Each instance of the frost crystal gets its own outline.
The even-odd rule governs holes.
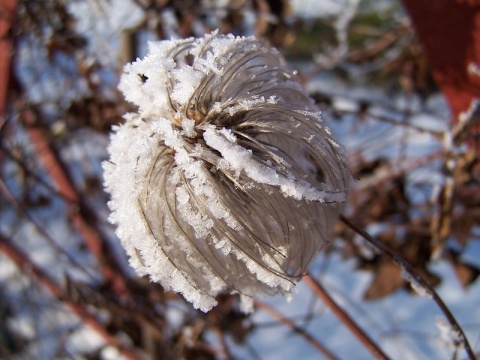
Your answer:
[[[424,297],[431,298],[432,298],[432,295],[430,291],[424,286],[417,281],[406,269],[402,267],[401,276],[403,279],[410,283],[411,288],[419,295]]]
[[[453,329],[450,323],[445,319],[441,317],[436,317],[436,324],[439,331],[438,339],[442,343],[450,350],[454,350],[458,347],[461,342],[461,336],[457,330]]]
[[[208,312],[216,303],[215,296],[221,293],[239,293],[244,311],[252,310],[252,298],[258,294],[289,294],[318,250],[327,243],[328,234],[345,200],[350,179],[342,148],[335,143],[320,117],[320,113],[276,50],[251,37],[245,38],[213,33],[202,38],[164,41],[149,44],[149,54],[143,59],[126,65],[119,87],[127,99],[138,106],[138,112],[126,114],[124,124],[114,128],[109,148],[110,160],[104,163],[106,189],[110,194],[111,222],[117,225],[117,233],[130,258],[130,262],[140,275],[149,275],[152,281],[160,282],[165,289],[179,292],[197,308]]]

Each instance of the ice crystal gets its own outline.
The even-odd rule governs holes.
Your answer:
[[[449,322],[445,319],[441,317],[437,317],[435,322],[439,331],[438,340],[445,345],[448,349],[452,351],[456,349],[461,342],[461,336],[458,330],[454,329]]]
[[[429,290],[429,289],[424,286],[407,270],[403,267],[402,266],[401,276],[405,281],[409,282],[411,287],[418,295],[429,298],[432,298],[432,294]]]
[[[124,124],[113,129],[109,148],[110,160],[104,163],[106,189],[110,194],[111,222],[117,225],[117,233],[130,258],[130,262],[139,275],[148,275],[152,281],[160,282],[165,289],[179,292],[197,308],[208,312],[216,303],[215,297],[220,293],[239,293],[244,311],[252,308],[252,298],[258,294],[289,294],[318,250],[327,243],[329,232],[345,200],[350,176],[345,164],[343,150],[334,142],[317,109],[292,72],[287,69],[278,51],[251,37],[224,36],[213,33],[197,39],[173,40],[150,43],[146,58],[126,65],[119,86],[126,99],[138,106],[138,112],[126,114]]]

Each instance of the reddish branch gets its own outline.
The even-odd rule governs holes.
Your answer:
[[[120,294],[127,292],[127,286],[120,265],[112,261],[112,252],[108,246],[107,240],[102,237],[97,229],[88,220],[86,216],[89,212],[82,201],[80,196],[57,154],[49,142],[43,128],[34,125],[38,120],[33,110],[26,110],[22,112],[23,121],[26,126],[27,132],[47,172],[55,184],[60,194],[64,197],[68,211],[73,224],[77,227],[91,253],[98,259],[102,270],[102,275],[113,291]]]
[[[34,276],[41,285],[79,317],[84,323],[92,328],[104,339],[107,344],[114,346],[118,349],[125,358],[133,360],[139,358],[137,354],[131,349],[107,332],[100,322],[89,312],[84,308],[73,302],[64,298],[62,291],[55,282],[43,271],[38,267],[19,249],[7,238],[0,234],[0,251],[10,258],[18,267],[28,274]]]
[[[332,352],[311,335],[303,329],[299,327],[291,320],[285,317],[284,315],[268,305],[260,301],[255,300],[255,308],[260,309],[264,311],[276,319],[281,323],[287,326],[304,338],[307,342],[320,352],[327,358],[331,360],[335,360],[338,359]]]
[[[17,0],[3,0],[0,9],[0,120],[5,114],[10,68],[11,56],[13,44],[13,40],[9,33],[13,24],[15,11],[17,3]]]
[[[352,319],[333,299],[318,281],[314,280],[310,275],[306,275],[303,279],[312,290],[323,302],[327,306],[328,306],[338,319],[349,328],[349,329],[373,356],[377,359],[390,359],[380,348]]]

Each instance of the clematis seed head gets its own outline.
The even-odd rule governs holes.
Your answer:
[[[327,244],[329,233],[346,199],[350,178],[343,149],[333,140],[316,107],[293,73],[289,71],[279,51],[252,37],[236,37],[215,32],[200,38],[151,42],[145,58],[126,65],[119,86],[126,99],[138,106],[138,112],[125,114],[125,123],[114,128],[108,150],[110,158],[103,164],[105,188],[110,195],[111,222],[116,225],[118,237],[129,256],[130,262],[139,275],[147,275],[166,289],[180,293],[197,308],[208,312],[216,303],[215,297],[221,293],[237,293],[241,295],[243,311],[250,311],[253,297],[262,294],[289,294],[303,274],[317,251]]]

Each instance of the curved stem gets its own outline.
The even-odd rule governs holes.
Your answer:
[[[431,285],[416,271],[414,267],[407,262],[401,255],[378,240],[359,227],[354,224],[347,218],[343,215],[340,215],[340,220],[346,225],[360,235],[382,253],[388,256],[397,264],[403,268],[414,281],[430,294],[439,308],[446,317],[452,328],[458,335],[459,341],[463,346],[470,360],[475,360],[476,358],[465,334],[455,318],[447,306]]]

